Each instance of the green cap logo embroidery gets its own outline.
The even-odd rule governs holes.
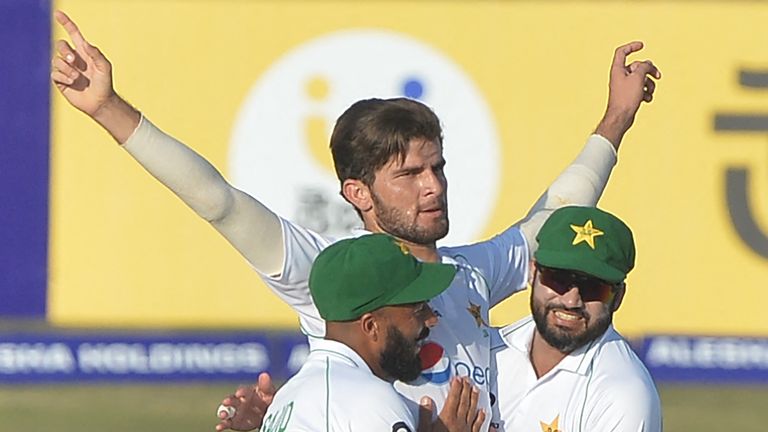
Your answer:
[[[539,244],[534,256],[539,264],[549,267],[581,272],[614,283],[622,282],[630,270],[634,267],[635,255],[635,246],[631,230],[616,216],[594,207],[567,206],[554,211],[542,226],[536,238]]]
[[[604,235],[604,232],[594,227],[592,220],[588,220],[583,226],[574,225],[570,225],[571,229],[576,233],[576,235],[573,240],[572,245],[576,245],[582,242],[586,242],[594,251],[595,247],[595,237],[599,236]]]

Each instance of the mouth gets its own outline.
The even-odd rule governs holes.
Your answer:
[[[443,216],[445,213],[445,207],[443,206],[436,206],[429,208],[423,209],[422,208],[421,213],[426,215],[436,217]]]
[[[585,324],[586,318],[583,313],[558,309],[552,311],[552,315],[557,326],[570,328],[583,327]]]
[[[421,350],[421,349],[427,342],[427,338],[429,335],[429,328],[425,327],[419,335],[415,340],[415,344],[417,352]]]

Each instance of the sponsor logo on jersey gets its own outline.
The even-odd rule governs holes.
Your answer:
[[[484,387],[488,385],[490,374],[490,367],[484,368],[458,360],[454,362],[446,355],[443,347],[435,342],[428,342],[420,349],[419,356],[421,360],[422,371],[421,378],[434,384],[444,384],[448,382],[453,375],[461,377],[469,377],[476,385]]]
[[[444,350],[442,346],[433,342],[428,342],[420,349],[419,356],[421,360],[422,372],[421,377],[428,381],[437,384],[442,384],[448,382],[451,376],[451,366],[450,359],[444,355]]]

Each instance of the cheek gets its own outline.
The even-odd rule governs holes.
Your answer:
[[[607,316],[610,312],[610,302],[606,304],[601,302],[590,302],[585,305],[585,309],[592,319],[590,321],[594,322],[600,318]]]
[[[412,182],[405,181],[400,179],[396,179],[388,182],[383,182],[375,188],[375,192],[387,205],[400,207],[400,204],[411,201],[413,199],[409,196],[413,193],[414,188],[413,187]]]

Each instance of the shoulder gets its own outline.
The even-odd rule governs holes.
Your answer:
[[[592,367],[594,395],[611,401],[613,405],[622,405],[628,409],[633,406],[639,408],[648,408],[659,403],[658,393],[652,378],[644,365],[632,349],[628,342],[610,328],[611,333],[604,339],[595,356]]]
[[[625,340],[612,329],[610,329],[611,334],[604,338],[592,362],[585,406],[585,425],[588,430],[602,430],[660,432],[662,427],[661,405],[657,390],[648,371]]]
[[[501,233],[487,240],[474,243],[456,246],[443,246],[439,248],[441,255],[450,256],[458,260],[463,256],[474,256],[483,251],[489,252],[496,251],[500,249],[509,249],[515,247],[527,247],[527,242],[521,230],[516,226],[511,226]]]
[[[329,392],[328,416],[333,418],[332,422],[352,425],[352,431],[363,430],[380,430],[404,432],[414,432],[415,420],[417,413],[409,407],[404,398],[394,389],[393,385],[374,377],[364,381],[362,376],[347,375],[343,377],[331,377]]]

